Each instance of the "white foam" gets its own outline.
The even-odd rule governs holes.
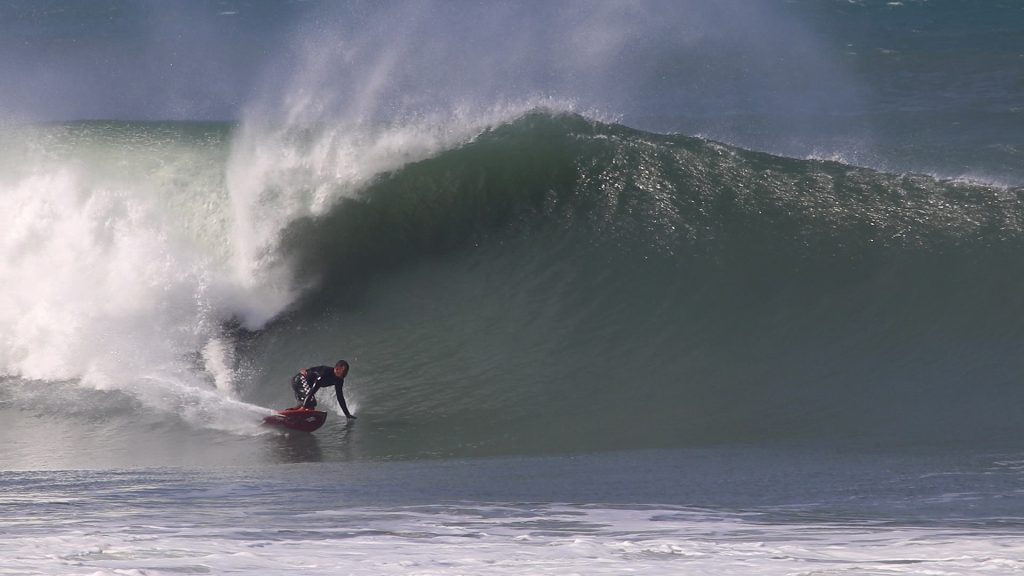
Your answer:
[[[245,306],[245,290],[219,274],[225,255],[215,247],[224,244],[208,238],[217,228],[217,189],[207,174],[190,163],[190,151],[177,158],[165,145],[153,144],[139,152],[126,148],[119,158],[89,157],[92,152],[80,151],[80,156],[39,155],[15,171],[8,167],[0,183],[0,280],[5,288],[0,295],[0,374],[10,376],[3,385],[13,389],[37,387],[36,381],[72,381],[96,390],[123,390],[148,407],[188,417],[202,411],[194,407],[233,403],[230,343],[223,339],[221,325]],[[148,161],[162,153],[169,156],[155,171]],[[205,350],[206,370],[195,358]]]
[[[1024,534],[968,529],[830,524],[772,524],[739,515],[698,511],[538,505],[533,507],[465,505],[447,507],[335,509],[314,513],[232,518],[232,522],[216,517],[141,516],[128,523],[113,517],[90,518],[87,523],[52,526],[30,538],[23,537],[32,526],[15,526],[0,537],[0,569],[21,574],[133,574],[314,572],[324,574],[380,575],[531,574],[690,574],[745,575],[841,574],[1006,574],[1024,570]]]

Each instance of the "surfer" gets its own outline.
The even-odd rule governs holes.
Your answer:
[[[345,401],[342,390],[345,378],[349,370],[349,362],[340,359],[333,368],[326,366],[317,366],[303,369],[293,377],[291,384],[296,398],[299,403],[295,408],[303,408],[312,409],[318,404],[314,394],[321,388],[334,386],[338,402],[347,419],[357,419],[350,412]]]

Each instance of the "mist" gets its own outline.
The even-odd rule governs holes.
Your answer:
[[[860,93],[841,67],[833,46],[817,37],[785,3],[669,1],[619,2],[500,3],[452,2],[289,2],[253,4],[239,0],[170,3],[118,0],[101,3],[52,2],[10,1],[0,5],[0,75],[18,80],[0,84],[0,117],[40,121],[93,119],[154,120],[234,120],[258,116],[278,122],[384,119],[542,98],[574,103],[576,108],[649,129],[714,128],[723,136],[735,127],[727,118],[755,114],[773,130],[794,130],[792,118],[855,111]]]

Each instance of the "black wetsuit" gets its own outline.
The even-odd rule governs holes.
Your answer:
[[[343,395],[344,378],[340,378],[335,375],[333,367],[325,366],[318,366],[305,369],[305,376],[301,372],[292,378],[292,387],[299,405],[309,408],[314,408],[318,404],[314,394],[321,388],[334,386],[338,402],[345,416],[351,418],[352,416],[348,408]]]

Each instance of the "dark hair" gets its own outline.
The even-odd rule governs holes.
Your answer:
[[[340,360],[335,364],[335,368],[336,368],[342,367],[349,368],[349,363],[345,360]]]

